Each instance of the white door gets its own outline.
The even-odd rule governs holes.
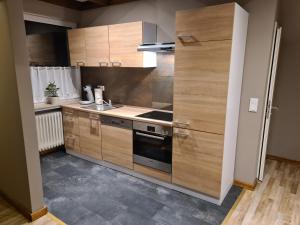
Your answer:
[[[275,86],[277,70],[278,61],[281,39],[282,27],[278,27],[278,25],[276,22],[275,26],[275,30],[273,40],[273,44],[272,55],[270,63],[270,70],[269,77],[268,86],[265,105],[266,105],[263,124],[261,142],[261,149],[259,162],[258,169],[258,180],[262,181],[264,176],[264,172],[265,162],[267,152],[267,148],[269,133],[271,118],[272,110],[276,109],[277,110],[279,108],[272,106],[273,100],[274,90]]]

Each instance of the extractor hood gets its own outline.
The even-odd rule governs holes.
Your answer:
[[[159,52],[174,52],[175,50],[175,43],[173,42],[170,42],[166,43],[159,43],[147,44],[143,44],[138,47],[138,51],[142,51]]]

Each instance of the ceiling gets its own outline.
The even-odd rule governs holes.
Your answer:
[[[79,1],[75,0],[39,0],[42,1],[47,2],[53,4],[77,10],[84,10],[102,7],[116,4],[120,4],[132,1],[137,1],[135,0],[89,0],[87,1],[83,0]]]

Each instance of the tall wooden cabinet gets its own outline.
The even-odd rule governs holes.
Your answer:
[[[225,197],[233,182],[235,155],[241,90],[248,20],[248,13],[235,3],[231,3],[197,9],[176,12],[176,43],[174,89],[174,123],[173,156],[172,182],[196,191],[204,193],[221,200]]]
[[[82,66],[93,67],[97,66],[104,67],[139,67],[143,68],[152,67],[156,67],[156,53],[152,52],[139,52],[137,49],[140,44],[147,43],[156,43],[156,25],[141,21],[137,22],[134,22],[119,24],[76,29],[70,30],[68,32],[69,47],[71,63],[72,66]]]

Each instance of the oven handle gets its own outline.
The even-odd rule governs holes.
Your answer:
[[[155,139],[163,140],[166,138],[163,137],[151,135],[138,132],[136,132],[136,135],[147,137]]]

